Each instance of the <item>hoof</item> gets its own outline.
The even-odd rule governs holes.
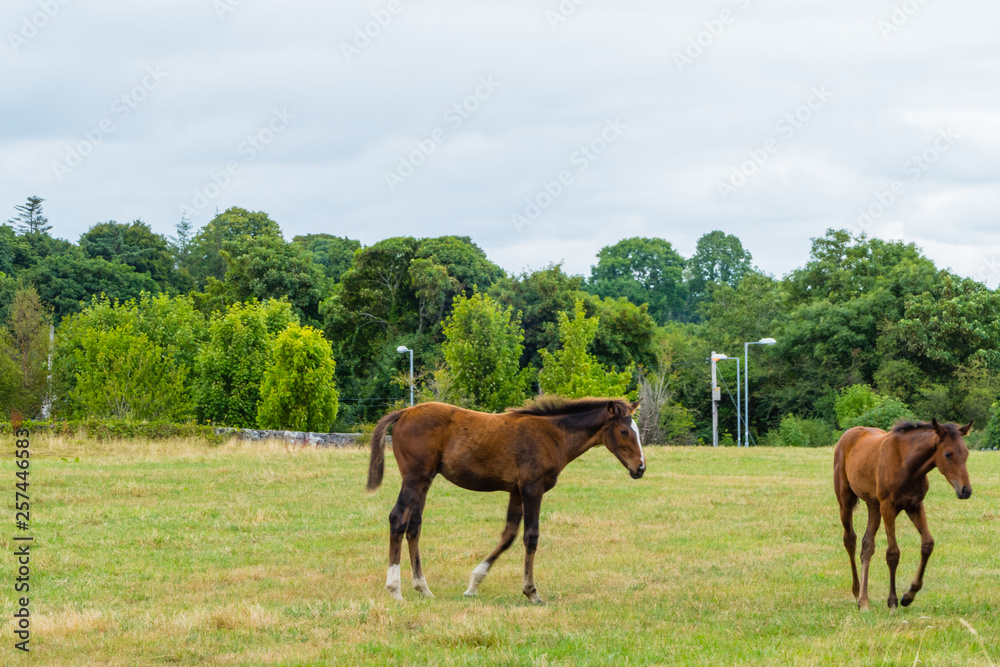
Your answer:
[[[865,601],[859,601],[858,604],[858,609],[863,612],[868,612],[870,609],[869,604],[867,600],[863,600]]]
[[[389,592],[392,598],[398,601],[405,601],[401,594],[399,590],[392,589],[388,589]]]
[[[466,597],[477,597],[477,591],[470,589],[466,591],[462,594]]]
[[[536,591],[527,596],[529,600],[532,604],[544,606],[545,602],[540,598]]]
[[[901,602],[902,606],[907,607],[914,601],[915,595],[908,592],[903,597],[900,602]]]

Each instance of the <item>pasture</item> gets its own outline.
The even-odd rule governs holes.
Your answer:
[[[570,465],[543,501],[535,576],[544,607],[531,606],[520,592],[523,549],[520,540],[496,563],[474,600],[462,597],[470,572],[500,538],[507,495],[466,492],[438,477],[428,496],[420,542],[425,574],[436,599],[423,600],[412,590],[404,546],[402,605],[384,591],[388,539],[387,518],[400,484],[395,462],[388,451],[385,484],[372,496],[364,494],[367,450],[288,450],[279,443],[212,446],[194,441],[89,441],[38,436],[32,440],[32,656],[15,656],[12,633],[13,527],[8,520],[0,566],[4,583],[2,661],[53,665],[212,664],[725,664],[992,664],[1000,661],[1000,453],[972,452],[968,464],[974,490],[971,500],[959,501],[938,471],[932,472],[926,512],[937,543],[921,592],[912,606],[888,613],[884,533],[880,530],[871,570],[871,613],[855,609],[832,484],[832,449],[647,448],[648,473],[636,482],[604,448],[595,448]],[[919,561],[919,538],[904,516],[899,523],[899,588],[905,591]],[[14,459],[5,452],[3,466],[9,520],[13,520]]]

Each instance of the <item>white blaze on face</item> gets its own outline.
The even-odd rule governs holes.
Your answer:
[[[641,443],[641,439],[639,429],[634,419],[633,419],[631,423],[631,428],[635,433],[640,450],[641,461],[642,465],[645,465],[644,454]]]

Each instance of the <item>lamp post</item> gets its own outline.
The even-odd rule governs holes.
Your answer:
[[[744,445],[749,447],[750,443],[749,428],[749,392],[748,379],[749,375],[748,358],[748,349],[750,345],[773,345],[777,341],[773,338],[767,337],[754,342],[746,342],[744,345],[744,430]]]
[[[738,357],[730,357],[721,353],[717,353],[713,351],[711,356],[712,368],[712,389],[713,411],[713,446],[718,446],[718,403],[721,399],[721,390],[717,384],[717,362],[728,360],[736,360],[737,374],[736,382],[737,386],[736,409],[737,425],[737,447],[740,443],[740,361]]]
[[[413,355],[413,351],[405,346],[402,345],[397,348],[397,352],[402,354],[403,353],[409,352],[410,368],[410,406],[414,406],[414,382]]]

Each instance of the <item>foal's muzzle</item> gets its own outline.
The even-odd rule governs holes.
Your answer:
[[[630,476],[634,479],[639,479],[644,475],[646,468],[645,464],[641,464],[635,472],[630,471]]]
[[[959,499],[966,499],[970,498],[972,494],[972,487],[968,485],[964,485],[959,488],[956,488],[956,494]]]

